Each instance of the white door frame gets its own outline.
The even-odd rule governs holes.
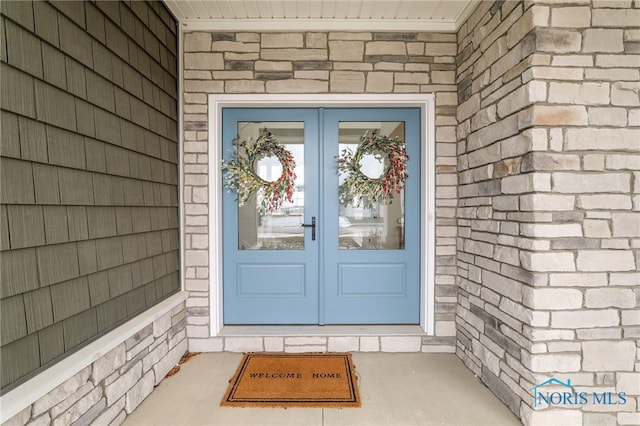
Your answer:
[[[421,276],[420,325],[427,335],[433,335],[435,330],[435,142],[435,94],[356,94],[210,94],[209,99],[208,153],[209,175],[209,258],[210,294],[210,330],[211,338],[217,336],[223,328],[223,271],[222,254],[223,250],[222,233],[222,201],[223,181],[221,165],[222,159],[222,109],[232,107],[245,108],[274,107],[347,108],[378,107],[382,108],[405,107],[416,107],[421,109],[421,237]]]

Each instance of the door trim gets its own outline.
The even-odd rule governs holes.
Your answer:
[[[222,253],[223,249],[222,228],[222,170],[218,166],[222,160],[222,109],[234,107],[239,108],[311,107],[316,108],[375,108],[411,107],[420,108],[421,124],[421,233],[420,237],[421,259],[420,285],[421,289],[420,312],[420,326],[427,335],[434,335],[435,329],[435,124],[435,94],[351,94],[211,94],[208,100],[208,114],[209,214],[209,265],[210,287],[209,291],[210,337],[220,336],[223,326],[223,285],[222,276],[223,270]]]

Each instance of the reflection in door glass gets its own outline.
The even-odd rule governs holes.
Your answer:
[[[339,227],[339,248],[350,250],[368,249],[373,250],[383,250],[404,249],[404,189],[399,194],[395,195],[391,203],[387,205],[383,202],[373,203],[362,199],[360,203],[350,202],[340,204],[338,221]],[[361,138],[365,133],[374,133],[404,140],[405,136],[405,129],[404,122],[339,122],[339,152],[348,149],[355,153],[358,149]],[[389,165],[387,159],[379,153],[365,153],[360,162],[360,171],[370,179],[377,179],[384,175]],[[340,172],[339,177],[339,185],[345,180],[348,174]]]
[[[261,211],[260,206],[259,194],[255,193],[242,205],[238,207],[238,242],[240,250],[304,250],[304,230],[302,226],[304,217],[304,122],[238,122],[238,140],[256,140],[263,132],[268,132],[293,155],[296,165],[295,172],[296,178],[293,196],[293,202],[285,201],[281,207],[272,211]],[[281,175],[283,168],[277,157],[267,156],[254,161],[253,172],[262,179],[268,182],[276,181]]]

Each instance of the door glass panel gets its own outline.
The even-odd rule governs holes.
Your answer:
[[[304,217],[304,122],[238,122],[238,139],[242,141],[255,141],[261,135],[268,132],[292,154],[296,165],[294,172],[296,176],[295,183],[293,190],[292,202],[285,200],[282,206],[272,211],[261,209],[261,192],[256,192],[238,208],[238,245],[240,250],[304,250],[304,230],[302,226]],[[256,158],[253,165],[253,171],[261,179],[266,182],[276,182],[283,172],[283,166],[277,157],[268,155],[260,158]]]
[[[339,250],[385,250],[404,249],[404,189],[399,194],[395,194],[389,205],[381,201],[373,203],[366,199],[353,199],[350,195],[343,198],[351,201],[340,203],[339,214]],[[405,137],[405,123],[400,121],[392,122],[339,122],[339,152],[346,150],[356,153],[363,135],[375,133],[393,138],[397,137],[403,141]],[[361,172],[370,179],[379,179],[385,174],[389,164],[388,158],[382,153],[364,153],[359,162]],[[338,183],[340,186],[350,174],[340,171]]]

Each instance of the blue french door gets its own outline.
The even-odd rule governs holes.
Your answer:
[[[259,193],[240,203],[235,192],[225,191],[223,197],[223,289],[224,324],[419,324],[420,294],[420,111],[415,108],[255,108],[224,108],[223,113],[223,158],[228,161],[239,140],[255,140],[261,135],[269,134],[289,151],[295,161],[296,181],[290,199],[271,211],[263,209]],[[404,140],[409,158],[407,186],[389,203],[371,203],[366,199],[340,199],[341,186],[347,176],[339,172],[336,158],[345,151],[356,152],[364,134],[374,133]],[[282,173],[282,162],[272,156],[263,156],[252,163],[253,172],[265,181],[275,181]],[[382,175],[390,164],[383,156],[369,153],[360,162],[361,170],[373,180]]]

